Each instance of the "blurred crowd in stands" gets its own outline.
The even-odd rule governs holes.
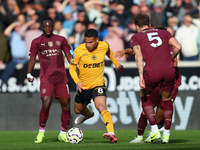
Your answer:
[[[151,28],[164,27],[174,36],[178,39],[182,46],[181,53],[179,56],[179,60],[186,60],[199,61],[200,44],[200,0],[0,0],[0,65],[6,62],[6,67],[3,74],[0,77],[5,83],[9,77],[13,74],[16,64],[21,63],[26,67],[28,60],[28,54],[31,42],[35,38],[42,34],[41,25],[42,19],[47,16],[51,17],[54,21],[54,33],[61,35],[67,38],[73,50],[82,43],[84,42],[84,32],[88,29],[92,28],[98,30],[100,40],[107,41],[110,45],[111,49],[115,52],[126,48],[130,48],[130,39],[133,34],[137,33],[134,23],[133,18],[137,13],[147,13],[150,17]],[[119,59],[120,62],[134,61],[134,55],[130,55]]]

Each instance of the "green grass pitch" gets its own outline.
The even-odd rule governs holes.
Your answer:
[[[104,139],[102,136],[105,131],[103,130],[83,130],[84,137],[82,142],[79,144],[73,144],[61,142],[56,139],[60,131],[46,131],[44,139],[42,143],[38,144],[34,144],[34,139],[38,132],[36,131],[0,131],[0,150],[145,150],[143,149],[153,150],[200,150],[200,130],[185,130],[183,131],[171,130],[170,142],[167,144],[162,144],[155,141],[152,143],[146,143],[132,144],[128,143],[137,135],[137,130],[116,130],[116,135],[120,141],[116,144],[114,144],[109,141]],[[147,135],[147,131],[146,130],[144,137],[145,139]]]

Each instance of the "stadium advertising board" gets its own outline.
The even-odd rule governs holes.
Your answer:
[[[139,80],[138,71],[136,67],[125,67],[123,72],[121,73],[116,72],[115,68],[111,66],[105,66],[105,76],[107,87],[107,106],[112,115],[113,122],[115,126],[115,129],[137,129],[137,123],[140,116],[141,111],[141,104],[139,94]],[[200,104],[200,99],[198,94],[200,87],[200,75],[199,73],[200,67],[180,67],[179,69],[182,76],[182,84],[179,88],[179,92],[177,97],[174,103],[174,111],[172,125],[172,129],[180,130],[191,129],[199,129],[200,125],[199,120],[195,119],[200,112],[199,108]],[[23,86],[17,86],[17,79],[15,76],[10,78],[8,81],[8,85],[3,85],[1,92],[6,94],[25,93],[39,93],[39,69],[35,69],[33,72],[35,79],[34,83],[27,83],[26,79],[24,82],[26,84]],[[87,129],[104,129],[101,116],[99,115],[92,102],[89,106],[91,110],[95,111],[95,116],[89,120],[87,120],[84,124],[80,125],[80,128]],[[72,103],[76,92],[76,86],[68,74],[69,80],[69,85],[72,97]],[[67,73],[69,73],[68,70],[67,68]],[[73,118],[76,116],[74,114]]]

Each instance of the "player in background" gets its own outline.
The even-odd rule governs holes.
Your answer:
[[[60,132],[58,136],[58,140],[68,142],[66,138],[66,133],[68,126],[70,122],[70,94],[68,86],[68,80],[66,72],[63,52],[64,52],[69,63],[71,59],[70,49],[72,48],[68,45],[68,41],[63,37],[58,35],[53,34],[53,26],[54,28],[53,20],[48,17],[42,20],[42,24],[43,34],[37,38],[35,38],[32,42],[29,54],[30,58],[28,66],[28,72],[27,77],[29,82],[33,82],[34,78],[31,74],[34,67],[37,55],[39,56],[40,64],[40,93],[42,101],[42,107],[40,111],[39,120],[39,133],[35,139],[35,143],[40,143],[43,141],[45,130],[46,123],[49,115],[49,111],[52,103],[53,96],[55,93],[55,99],[59,100],[62,109],[61,118],[61,127]]]
[[[150,93],[159,85],[162,90],[163,110],[165,129],[163,133],[162,139],[162,143],[168,143],[169,141],[171,123],[173,112],[173,105],[171,99],[171,94],[174,87],[175,75],[174,60],[180,51],[181,47],[179,43],[169,32],[165,30],[151,29],[149,27],[149,16],[145,14],[140,13],[134,17],[134,22],[138,31],[138,33],[132,36],[131,41],[131,47],[133,48],[135,55],[135,59],[138,69],[140,79],[139,80],[139,84],[141,89],[140,91],[140,95],[142,103],[142,107],[146,117],[150,123],[151,129],[151,136],[147,142],[151,142],[155,140],[161,140],[161,135],[156,122],[154,107],[151,101],[150,97]],[[173,55],[170,54],[169,46],[173,46]],[[143,65],[145,61],[145,66]]]
[[[163,107],[162,95],[162,91],[160,87],[159,86],[154,89],[154,91],[150,94],[150,98],[155,108],[156,107],[157,107],[155,116],[156,118],[156,122],[158,126],[159,129],[163,127],[164,125]],[[129,143],[142,143],[143,141],[143,137],[144,131],[147,125],[147,119],[144,113],[145,112],[142,112],[138,121],[138,136],[134,139]],[[175,83],[172,93],[171,99],[174,104],[174,102],[176,97],[178,93],[178,88],[181,84],[181,75],[177,66],[177,58],[175,58],[174,61],[174,66],[176,70],[176,74]],[[114,55],[115,58],[121,57],[125,54],[129,55],[134,53],[133,49],[129,48],[127,48],[127,49],[115,52]],[[149,137],[145,140],[145,142],[149,142],[148,141],[151,136],[147,136]],[[170,46],[171,52],[174,50]]]
[[[75,124],[81,124],[86,120],[94,116],[94,113],[89,110],[87,106],[91,101],[93,99],[96,108],[99,112],[103,118],[108,133],[104,133],[103,136],[104,138],[109,140],[114,143],[116,143],[119,141],[115,135],[114,128],[112,120],[112,117],[110,113],[107,109],[106,102],[106,89],[104,76],[105,60],[105,54],[109,57],[116,67],[116,70],[119,72],[123,71],[123,67],[113,56],[113,52],[110,48],[108,43],[104,41],[99,41],[98,36],[98,32],[93,29],[88,29],[85,34],[85,43],[82,44],[75,49],[72,58],[70,65],[69,71],[71,76],[76,84],[78,89],[78,92],[75,98],[74,106],[74,110],[76,114],[81,114],[75,120]],[[77,74],[76,70],[78,65],[79,69],[79,77]]]

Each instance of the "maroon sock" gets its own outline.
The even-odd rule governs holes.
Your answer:
[[[51,109],[46,109],[42,107],[40,113],[39,117],[39,121],[40,129],[44,129],[49,115],[49,110]]]
[[[138,135],[143,135],[144,133],[144,131],[147,125],[147,120],[146,116],[142,113],[141,113],[138,124]]]
[[[67,131],[70,121],[71,114],[70,109],[68,110],[62,110],[61,119],[62,123],[61,124],[61,130],[63,131]]]
[[[155,113],[153,105],[149,96],[144,96],[146,97],[141,97],[142,103],[142,107],[146,117],[148,120],[151,126],[152,125],[156,125]]]
[[[171,100],[172,99],[165,101],[163,101],[164,105],[163,113],[164,117],[165,129],[170,130],[172,118],[173,112],[173,104]]]

